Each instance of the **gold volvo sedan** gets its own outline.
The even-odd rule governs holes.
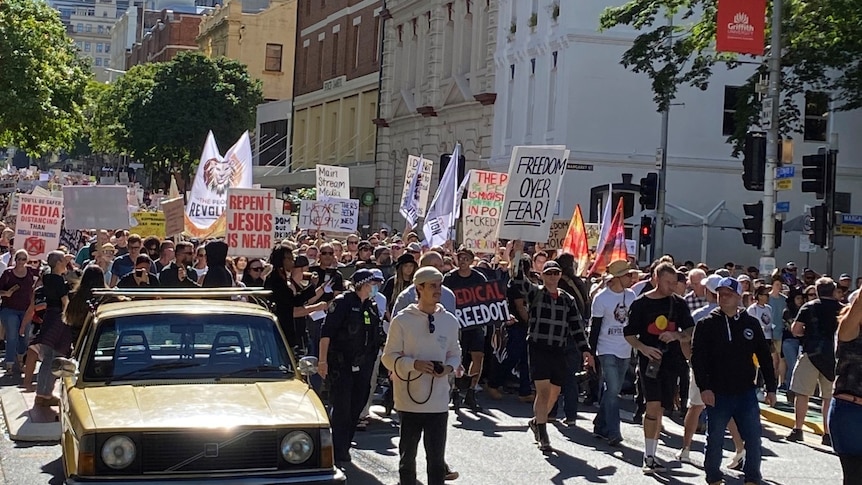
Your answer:
[[[334,466],[331,434],[326,411],[316,394],[303,379],[317,370],[314,358],[303,358],[297,366],[273,315],[264,305],[234,300],[255,300],[266,292],[234,288],[218,290],[108,290],[97,293],[101,298],[114,300],[98,305],[83,328],[71,359],[56,359],[51,365],[61,381],[62,458],[68,484],[100,483],[267,484],[325,484],[345,482],[344,473]]]

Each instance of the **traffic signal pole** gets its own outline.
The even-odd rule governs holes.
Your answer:
[[[668,147],[669,125],[669,113],[670,105],[662,111],[661,128],[661,144],[659,160],[660,164],[658,176],[658,187],[656,201],[656,209],[655,228],[652,247],[651,248],[650,261],[655,259],[664,255],[663,247],[665,227],[666,200],[667,161]],[[673,32],[672,29],[667,41],[671,47],[673,44]],[[668,17],[668,26],[673,27],[673,18],[672,15]]]
[[[780,134],[779,125],[780,88],[781,76],[781,40],[782,0],[773,0],[771,39],[771,46],[769,56],[769,77],[767,98],[771,99],[772,105],[772,112],[769,116],[771,122],[767,133],[766,156],[766,167],[764,181],[763,204],[762,256],[760,262],[760,270],[762,274],[771,272],[775,265],[775,172],[778,165],[778,146]]]

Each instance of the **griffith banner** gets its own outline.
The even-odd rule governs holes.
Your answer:
[[[226,211],[228,256],[265,257],[269,255],[274,244],[274,208],[276,204],[281,205],[281,201],[275,198],[275,189],[242,189],[232,188],[228,190]]]
[[[45,260],[49,252],[58,248],[60,244],[61,228],[63,220],[63,199],[50,197],[19,194],[19,211],[16,222],[14,244],[16,249],[25,249],[31,260]]]
[[[506,299],[506,293],[505,282],[497,280],[465,288],[453,289],[456,299],[456,315],[462,328],[505,322],[510,316]]]
[[[209,132],[186,206],[185,229],[192,237],[205,238],[221,236],[225,234],[225,210],[228,190],[232,188],[252,188],[252,150],[248,132],[244,133],[240,138],[227,152],[223,158],[220,154],[212,132]]]
[[[730,52],[744,54],[763,55],[765,48],[764,42],[765,34],[766,0],[718,0],[717,13],[716,52]]]

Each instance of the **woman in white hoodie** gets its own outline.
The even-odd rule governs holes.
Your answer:
[[[459,323],[456,317],[447,311],[439,304],[443,277],[442,273],[433,267],[423,267],[416,271],[413,280],[417,293],[417,303],[411,304],[392,320],[382,359],[383,364],[392,371],[395,407],[400,416],[400,455],[399,472],[401,485],[416,485],[416,456],[419,440],[423,433],[427,459],[428,485],[443,485],[447,469],[445,461],[445,450],[449,395],[448,375],[460,365],[461,350],[458,340]]]

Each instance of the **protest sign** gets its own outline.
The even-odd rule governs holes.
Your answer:
[[[340,202],[330,200],[326,201],[301,200],[298,225],[300,229],[306,229],[319,230],[326,233],[337,232],[341,231],[342,210]]]
[[[316,178],[317,200],[325,200],[331,198],[350,199],[349,168],[323,165],[316,165]]]
[[[547,242],[544,247],[544,249],[561,249],[567,233],[570,222],[568,219],[553,219]]]
[[[129,215],[127,203],[127,189],[123,186],[63,186],[65,217],[65,228],[70,229],[126,229],[130,227]]]
[[[627,252],[628,255],[633,256],[637,256],[638,253],[637,248],[637,240],[625,239],[625,243]]]
[[[496,172],[477,170],[471,170],[468,184],[466,188],[466,199],[462,205],[463,244],[475,252],[480,253],[494,253],[497,248],[497,235],[499,221],[508,180],[508,174]]]
[[[591,250],[596,250],[600,237],[601,231],[601,224],[597,223],[585,223],[585,228],[587,235],[588,245]]]
[[[0,181],[0,193],[6,193],[15,192],[17,189],[17,180],[13,179],[4,180]]]
[[[137,222],[137,225],[130,228],[130,232],[136,233],[142,237],[155,236],[163,240],[166,236],[166,218],[164,212],[135,211],[132,215],[133,219]]]
[[[10,199],[7,212],[7,215],[13,216],[17,216],[20,200],[20,195],[23,194],[15,193],[10,194]]]
[[[337,199],[333,198],[332,201],[341,203],[341,216],[339,222],[339,229],[335,232],[344,233],[352,233],[357,230],[360,204],[358,199]]]
[[[49,252],[58,248],[60,244],[60,235],[63,216],[63,199],[48,197],[19,194],[20,201],[19,212],[16,222],[14,244],[16,249],[25,249],[31,260],[44,260]]]
[[[66,229],[61,223],[60,241],[60,245],[65,247],[72,253],[76,253],[84,246],[84,242],[82,240],[82,231],[78,230],[72,230]]]
[[[503,322],[508,320],[510,315],[506,301],[506,293],[505,282],[499,281],[484,282],[471,287],[452,289],[456,299],[456,315],[462,328]]]
[[[415,156],[410,155],[408,159],[405,176],[404,185],[402,191],[401,200],[404,200],[410,187],[410,183],[415,173],[419,168],[421,162],[421,171],[416,184],[416,191],[413,196],[418,198],[416,206],[416,213],[418,217],[425,217],[430,191],[430,186],[432,175],[433,165],[433,161]]]
[[[183,232],[185,223],[184,218],[184,205],[182,197],[166,200],[161,200],[161,206],[165,219],[165,235],[168,237],[177,235]]]
[[[274,214],[275,225],[275,229],[274,238],[276,242],[281,241],[289,237],[291,233],[290,215]]]
[[[513,149],[508,175],[508,182],[497,237],[503,239],[518,239],[526,241],[541,242],[546,241],[551,228],[553,211],[566,168],[569,151],[563,146],[518,146]]]
[[[226,231],[229,256],[264,257],[268,256],[274,244],[274,209],[276,202],[281,203],[275,197],[275,189],[246,189],[230,188],[227,195],[226,220]]]

